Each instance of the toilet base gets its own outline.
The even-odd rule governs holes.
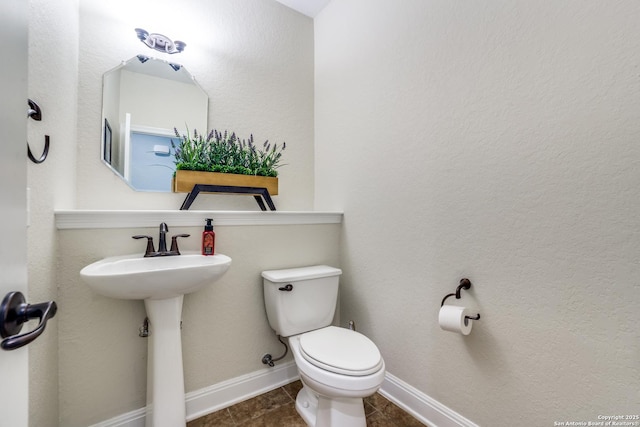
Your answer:
[[[309,427],[366,427],[366,420],[364,410],[363,398],[329,398],[319,395],[313,391],[303,383],[303,387],[298,394],[296,398],[296,410],[304,420]]]

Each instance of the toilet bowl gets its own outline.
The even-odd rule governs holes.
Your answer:
[[[310,427],[366,427],[363,398],[372,395],[380,388],[385,376],[385,363],[377,347],[367,336],[356,331],[331,325],[336,306],[338,290],[338,279],[342,270],[327,266],[314,266],[263,272],[265,303],[269,323],[278,336],[287,337],[303,386],[296,398],[296,410]]]
[[[365,336],[357,332],[332,326],[290,337],[289,342],[303,386],[296,399],[296,409],[309,426],[322,427],[332,426],[349,427],[366,427],[363,402],[363,398],[372,395],[380,388],[385,376],[385,364],[375,344]]]

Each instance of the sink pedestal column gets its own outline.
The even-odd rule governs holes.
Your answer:
[[[146,427],[175,427],[186,426],[186,416],[184,382],[181,337],[181,317],[183,296],[164,299],[145,299],[145,305],[150,324],[150,330],[148,346],[147,395]]]

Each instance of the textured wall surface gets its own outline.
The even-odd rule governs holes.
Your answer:
[[[83,426],[144,406],[146,342],[136,335],[145,313],[142,303],[109,300],[91,293],[77,276],[81,267],[102,257],[139,250],[130,230],[66,231],[54,233],[53,208],[155,209],[177,207],[184,196],[134,193],[99,162],[101,74],[146,49],[134,36],[136,26],[186,40],[188,49],[178,57],[210,95],[210,125],[288,143],[278,209],[311,209],[315,171],[315,209],[345,210],[344,226],[219,227],[219,250],[233,257],[234,265],[222,282],[185,299],[185,380],[190,391],[261,368],[260,356],[280,349],[264,318],[259,273],[263,269],[324,262],[343,267],[342,314],[378,343],[390,372],[482,426],[553,425],[554,421],[594,420],[599,414],[634,413],[640,405],[640,337],[636,325],[640,246],[638,208],[640,113],[640,11],[636,2],[473,2],[349,0],[332,2],[315,20],[315,71],[313,21],[268,0],[192,1],[177,9],[168,1],[136,11],[132,2],[30,1],[29,95],[46,110],[43,123],[29,122],[29,137],[35,152],[41,149],[44,132],[52,136],[52,151],[46,164],[28,166],[32,216],[29,237],[30,300],[57,299],[60,313],[31,353],[31,426],[54,426],[68,426]],[[461,300],[484,316],[467,338],[440,331],[436,323],[439,302],[466,275],[475,285]],[[196,201],[195,209],[256,209],[252,198],[209,196]]]
[[[640,192],[640,7],[637,2],[557,1],[468,2],[351,0],[331,2],[315,20],[316,96],[316,209],[343,209],[345,213],[341,243],[343,279],[342,317],[353,319],[380,347],[390,372],[482,426],[550,426],[556,421],[597,421],[597,415],[637,413],[640,406],[640,336],[635,317],[639,303]],[[475,286],[460,301],[483,314],[468,337],[441,331],[436,323],[441,297],[454,290],[461,277],[469,277]]]
[[[103,302],[105,312],[91,313],[73,303],[86,296],[87,289],[78,285],[78,273],[82,264],[104,255],[123,252],[131,240],[128,233],[121,234],[124,240],[105,244],[79,232],[77,242],[58,243],[53,214],[54,209],[177,209],[185,195],[135,193],[100,162],[102,74],[139,53],[151,54],[184,64],[209,94],[209,125],[234,130],[246,137],[252,132],[258,141],[287,142],[286,167],[281,170],[280,195],[274,199],[279,209],[309,210],[313,202],[313,21],[275,2],[262,0],[216,1],[193,1],[179,5],[166,1],[115,1],[103,4],[73,0],[54,2],[30,0],[29,33],[29,95],[43,107],[43,122],[28,122],[29,139],[35,155],[42,151],[45,133],[51,136],[50,158],[41,165],[28,164],[28,178],[31,191],[31,225],[29,229],[29,301],[56,300],[60,311],[43,336],[32,346],[30,361],[30,426],[87,425],[144,405],[144,372],[135,371],[145,362],[146,347],[137,336],[137,327],[144,309],[141,304],[123,302],[115,309],[112,302]],[[185,361],[197,366],[186,372],[189,390],[218,382],[215,374],[227,378],[255,370],[253,361],[232,366],[217,365],[213,376],[196,371],[204,362],[185,353]],[[175,57],[151,51],[135,38],[136,26],[187,41],[186,52]],[[193,204],[193,209],[257,209],[253,197],[202,196]],[[262,258],[283,264],[313,262],[320,252],[299,252],[274,251],[276,258],[257,253],[246,273],[254,276]],[[118,355],[109,326],[109,311],[121,314],[117,321],[126,323],[130,342]],[[264,351],[278,350],[269,333],[262,339],[247,340],[253,345],[272,345]],[[236,232],[245,243],[261,233],[253,229]],[[319,251],[327,250],[329,261],[336,264],[337,245]],[[70,269],[68,262],[79,256],[81,260]],[[71,285],[82,289],[78,295],[69,291]],[[249,326],[239,323],[238,336]],[[105,365],[93,361],[107,355]],[[271,254],[270,246],[256,245]],[[267,238],[281,240],[280,236],[272,234]],[[258,317],[249,317],[245,322],[253,322]],[[269,329],[263,318],[263,329]]]
[[[58,280],[60,284],[59,305],[67,309],[59,311],[59,372],[60,426],[81,427],[102,421],[146,406],[146,373],[147,341],[137,335],[145,317],[143,301],[116,300],[98,295],[80,280],[79,272],[84,266],[105,257],[127,253],[144,252],[144,244],[129,237],[135,234],[158,234],[155,229],[76,230],[60,231]],[[320,264],[339,266],[339,246],[340,225],[317,225],[313,226],[238,226],[216,227],[216,251],[232,257],[232,266],[218,282],[196,293],[185,296],[183,307],[183,352],[186,392],[193,391],[264,368],[261,359],[265,353],[280,354],[282,347],[268,324],[264,306],[261,272],[265,270]],[[170,234],[190,233],[192,237],[181,240],[181,251],[198,250],[202,229],[193,227],[174,228],[170,227]]]
[[[66,0],[55,2],[43,0],[29,0],[29,53],[28,96],[42,108],[42,121],[27,120],[28,138],[32,152],[38,159],[44,148],[44,135],[50,135],[50,151],[47,160],[41,164],[35,164],[26,159],[30,192],[30,225],[28,229],[28,247],[29,303],[57,300],[56,263],[56,233],[53,214],[54,207],[72,207],[75,198],[76,110],[78,80],[77,76],[78,0]],[[30,425],[36,427],[58,427],[58,316],[47,324],[46,332],[29,346],[29,385]],[[24,328],[34,327],[35,321]],[[66,310],[65,306],[59,306],[59,310]]]
[[[80,2],[78,122],[78,167],[77,208],[86,209],[179,209],[185,194],[135,192],[100,161],[102,75],[120,63],[141,53],[184,65],[191,73],[209,96],[209,127],[237,132],[238,136],[246,138],[253,134],[257,142],[288,143],[283,158],[286,166],[280,169],[280,192],[274,200],[279,210],[310,210],[313,204],[313,76],[313,21],[274,1],[268,0],[207,1],[201,0],[180,3],[179,7],[172,1],[145,0],[141,1],[116,0],[109,2]],[[187,45],[183,53],[172,55],[150,50],[137,39],[134,31],[136,27],[164,34],[171,38],[185,41]],[[191,209],[241,210],[254,208],[255,203],[251,197],[211,196],[198,198]],[[168,123],[167,128],[185,125]]]

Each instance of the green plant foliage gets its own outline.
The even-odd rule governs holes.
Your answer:
[[[286,147],[286,143],[272,145],[267,139],[259,149],[255,144],[253,134],[246,140],[240,140],[235,133],[221,132],[214,129],[205,136],[194,130],[191,137],[188,130],[186,135],[181,135],[175,127],[174,130],[178,142],[171,141],[175,156],[176,170],[184,170],[203,171],[274,177],[278,176],[277,170],[280,166],[282,154]]]

